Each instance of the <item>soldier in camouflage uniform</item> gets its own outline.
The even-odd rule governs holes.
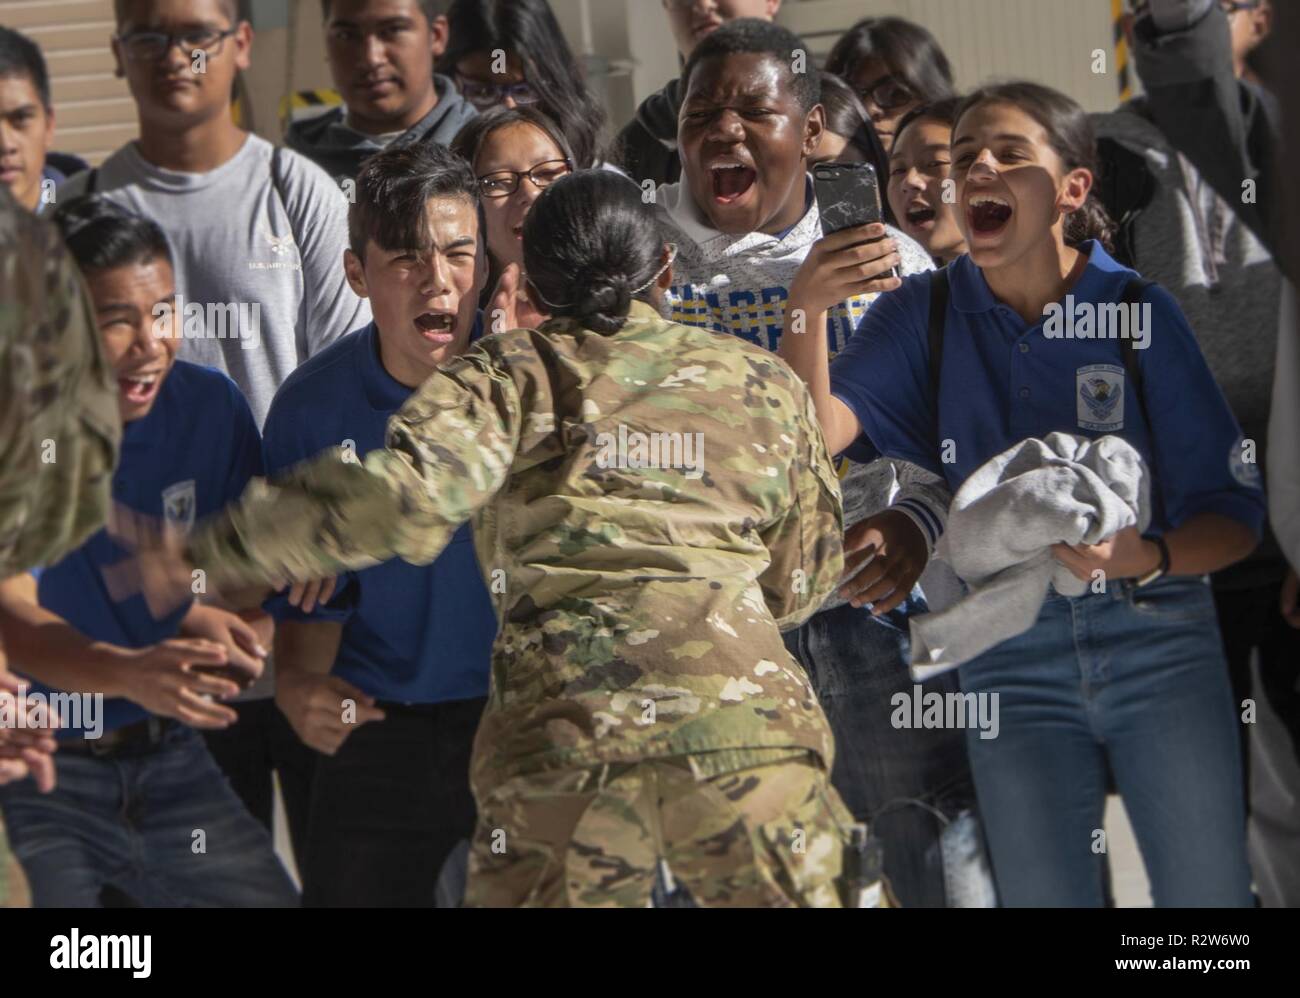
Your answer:
[[[427,564],[471,516],[479,561],[501,613],[489,702],[476,739],[472,775],[481,818],[472,849],[467,903],[483,905],[645,905],[660,860],[697,902],[707,905],[835,905],[844,829],[852,820],[827,781],[833,742],[821,706],[779,635],[813,613],[841,576],[842,511],[837,481],[804,386],[777,357],[749,343],[661,320],[654,304],[671,279],[671,259],[635,186],[613,173],[593,171],[562,179],[544,191],[527,218],[525,240],[531,300],[554,317],[538,330],[517,329],[489,337],[431,377],[389,423],[387,446],[358,462],[335,450],[299,466],[273,484],[259,483],[193,537],[186,558],[219,587],[327,575],[397,557]]]
[[[105,360],[97,328],[78,274],[53,227],[24,211],[0,184],[0,580],[57,560],[101,526],[108,510],[111,475],[116,462],[121,433],[116,386]],[[24,775],[28,765],[19,757],[20,747],[31,747],[31,733],[0,730],[0,783]],[[21,871],[13,861],[0,823],[0,907],[21,883]],[[7,672],[0,642],[0,687],[12,693],[17,680]]]

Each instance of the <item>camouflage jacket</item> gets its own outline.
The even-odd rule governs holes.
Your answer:
[[[842,507],[836,478],[805,386],[778,357],[740,340],[662,320],[650,306],[635,302],[627,325],[612,336],[591,332],[566,319],[492,336],[430,378],[388,424],[387,449],[370,452],[361,464],[345,452],[329,451],[270,484],[261,482],[193,537],[190,556],[217,586],[326,575],[396,556],[419,564],[433,560],[459,525],[473,516],[476,551],[499,614],[490,699],[476,742],[474,776],[480,794],[508,777],[535,771],[715,752],[738,762],[737,750],[759,750],[749,759],[813,750],[831,765],[830,730],[804,673],[785,649],[778,630],[797,626],[814,612],[842,574]]]
[[[0,579],[35,566],[54,563],[104,524],[121,435],[117,385],[105,358],[88,296],[55,228],[23,210],[0,187]]]

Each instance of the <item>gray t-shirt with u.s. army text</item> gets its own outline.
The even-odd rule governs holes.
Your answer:
[[[352,291],[344,275],[343,256],[347,243],[347,200],[326,173],[305,158],[286,149],[280,152],[281,193],[272,181],[272,144],[250,133],[237,154],[216,169],[200,174],[161,169],[144,160],[135,142],[118,149],[95,173],[93,188],[109,200],[159,223],[173,247],[178,294],[177,333],[184,337],[178,357],[225,371],[246,395],[260,428],[278,387],[301,362],[372,318],[369,305]],[[90,173],[82,172],[59,188],[56,198],[62,203],[85,192]]]

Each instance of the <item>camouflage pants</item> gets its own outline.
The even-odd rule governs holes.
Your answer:
[[[645,907],[649,902],[659,860],[665,860],[675,881],[702,906],[795,907],[840,907],[835,881],[841,869],[845,830],[852,821],[814,755],[698,779],[688,759],[655,760],[631,765],[532,774],[506,782],[480,801],[480,816],[470,856],[466,906]]]

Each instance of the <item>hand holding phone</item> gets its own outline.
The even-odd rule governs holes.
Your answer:
[[[828,236],[847,229],[884,221],[876,169],[870,163],[818,163],[813,168],[814,187],[824,235]],[[899,274],[895,266],[886,276],[897,278]]]

